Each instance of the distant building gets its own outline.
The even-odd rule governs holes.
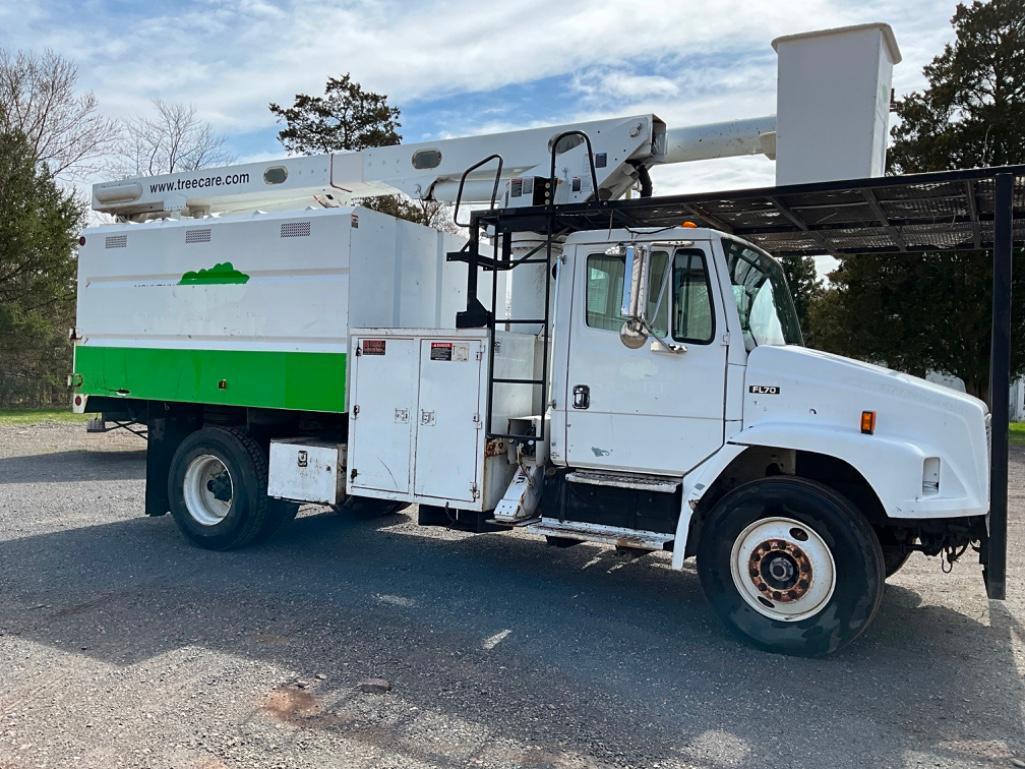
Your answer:
[[[1017,379],[1012,385],[1011,392],[1010,412],[1012,421],[1025,422],[1025,377]]]

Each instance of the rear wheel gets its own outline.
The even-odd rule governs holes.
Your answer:
[[[884,557],[874,532],[851,502],[826,487],[803,479],[778,477],[751,482],[730,492],[716,504],[702,530],[698,551],[698,570],[704,591],[721,619],[741,638],[762,650],[802,656],[820,656],[834,652],[854,640],[869,625],[880,605],[884,580]]]
[[[236,428],[207,427],[191,434],[181,443],[171,461],[168,486],[171,513],[181,531],[192,543],[208,549],[225,550],[241,547],[268,536],[296,515],[298,505],[271,499],[267,495],[267,457],[263,448],[244,431]]]

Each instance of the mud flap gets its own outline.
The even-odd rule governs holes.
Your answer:
[[[148,433],[147,446],[145,501],[145,513],[149,516],[161,516],[169,512],[168,479],[172,457],[184,438],[199,427],[198,419],[192,416],[170,415],[155,417],[151,415],[147,422]]]

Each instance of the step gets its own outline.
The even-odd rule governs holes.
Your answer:
[[[539,521],[528,522],[522,527],[524,531],[545,536],[569,537],[608,545],[645,550],[661,550],[666,543],[673,541],[674,535],[670,534],[590,523],[571,521],[560,521],[556,519],[542,517]]]
[[[538,516],[530,518],[516,521],[502,520],[493,517],[485,520],[485,523],[512,528],[520,528],[536,524],[538,524],[542,519]]]
[[[680,486],[681,480],[660,476],[590,470],[577,470],[567,474],[565,479],[569,482],[601,486],[609,486],[661,493],[675,493]]]

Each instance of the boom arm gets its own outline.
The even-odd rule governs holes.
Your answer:
[[[693,127],[667,132],[665,124],[651,114],[460,138],[368,149],[364,151],[287,159],[103,183],[93,186],[93,209],[127,218],[142,218],[177,213],[193,216],[244,210],[301,208],[308,205],[339,206],[364,197],[399,193],[430,200],[455,202],[463,171],[493,153],[502,157],[502,182],[521,177],[547,177],[550,173],[551,145],[558,136],[566,134],[556,158],[557,202],[585,201],[593,196],[590,159],[581,132],[590,139],[599,194],[604,200],[619,197],[637,182],[641,168],[648,169],[657,164],[762,152],[771,145],[772,117]],[[493,192],[497,163],[487,163],[465,179],[462,201],[469,203],[489,202]]]

